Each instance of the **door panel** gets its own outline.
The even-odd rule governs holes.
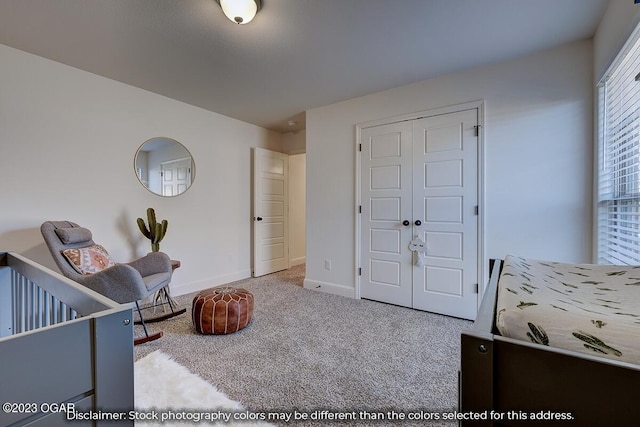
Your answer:
[[[423,198],[424,204],[424,214],[419,214],[425,221],[433,224],[438,223],[449,223],[462,224],[463,220],[463,198],[459,196],[447,197],[443,196],[433,197],[428,196]]]
[[[401,169],[400,165],[394,165],[392,166],[382,166],[372,167],[370,171],[370,190],[401,189]]]
[[[428,242],[426,253],[427,256],[435,258],[444,258],[462,260],[463,234],[458,232],[429,232],[425,232],[426,242]]]
[[[474,130],[477,123],[477,109],[439,115],[413,121],[413,167],[416,174],[413,191],[414,219],[421,219],[422,224],[416,231],[426,243],[425,266],[413,268],[414,291],[412,307],[470,319],[474,319],[477,311],[477,243],[478,229],[475,208],[478,202],[477,172],[478,145]]]
[[[371,252],[400,254],[401,236],[399,230],[371,229]]]
[[[411,306],[411,264],[412,254],[407,249],[411,236],[411,228],[403,225],[402,220],[411,220],[411,188],[412,184],[411,161],[411,123],[398,123],[364,129],[361,134],[362,152],[361,156],[362,234],[361,250],[362,260],[361,297],[407,306]]]
[[[399,262],[378,260],[372,259],[371,264],[370,280],[373,284],[399,288],[401,285],[402,273],[401,275],[402,266]],[[390,287],[388,291],[392,290]]]
[[[253,227],[254,235],[254,269],[253,273],[255,277],[289,268],[288,252],[288,155],[258,148],[254,148],[254,205]]]
[[[371,219],[381,221],[400,221],[401,213],[401,200],[399,197],[387,198],[381,197],[376,199],[371,199]]]
[[[422,291],[426,293],[439,294],[449,296],[459,297],[462,296],[462,281],[463,273],[462,269],[427,266],[425,269],[425,276],[424,285]]]
[[[459,187],[463,185],[463,164],[462,160],[450,160],[448,161],[438,161],[425,164],[425,188],[450,187]]]

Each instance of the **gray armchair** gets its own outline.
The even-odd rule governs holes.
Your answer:
[[[46,221],[41,226],[41,232],[55,262],[63,275],[121,304],[134,303],[140,317],[140,322],[144,329],[145,337],[134,340],[136,345],[162,337],[162,331],[149,336],[138,301],[148,297],[168,285],[172,276],[171,259],[163,252],[152,252],[143,257],[128,263],[114,263],[103,248],[93,241],[91,231],[70,221]],[[177,312],[163,318],[171,317],[182,312]]]

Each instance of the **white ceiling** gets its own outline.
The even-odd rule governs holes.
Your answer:
[[[228,20],[215,0],[0,0],[0,43],[10,46],[247,122],[282,132],[303,129],[305,110],[464,69],[500,61],[593,36],[609,0],[264,0],[262,9],[251,23],[239,26]],[[291,118],[299,122],[291,128],[287,123]]]

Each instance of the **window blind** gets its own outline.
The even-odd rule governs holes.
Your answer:
[[[640,72],[640,39],[637,35],[632,37],[598,88],[599,159],[598,218],[598,263],[611,264],[640,265],[640,81],[635,81]]]

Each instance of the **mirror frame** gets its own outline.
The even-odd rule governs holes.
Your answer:
[[[147,139],[139,146],[134,156],[133,167],[134,165],[134,172],[140,184],[148,191],[157,196],[170,198],[179,196],[189,190],[192,186],[195,180],[196,171],[195,168],[195,162],[191,153],[181,142],[169,137],[158,136]],[[187,168],[187,176],[188,182],[183,190],[176,193],[168,195],[163,193],[162,177],[152,182],[149,176],[151,172],[161,176],[166,172],[161,169],[169,163],[181,162],[189,161],[189,165],[181,166]],[[153,164],[151,168],[147,165],[144,169],[139,166],[141,159],[142,153],[155,152],[160,153],[160,157],[153,160]],[[170,150],[166,153],[161,153],[165,150]],[[147,175],[145,180],[144,174],[145,170]],[[158,147],[148,148],[155,145]],[[181,185],[178,181],[177,185]],[[146,161],[148,164],[148,157]]]

